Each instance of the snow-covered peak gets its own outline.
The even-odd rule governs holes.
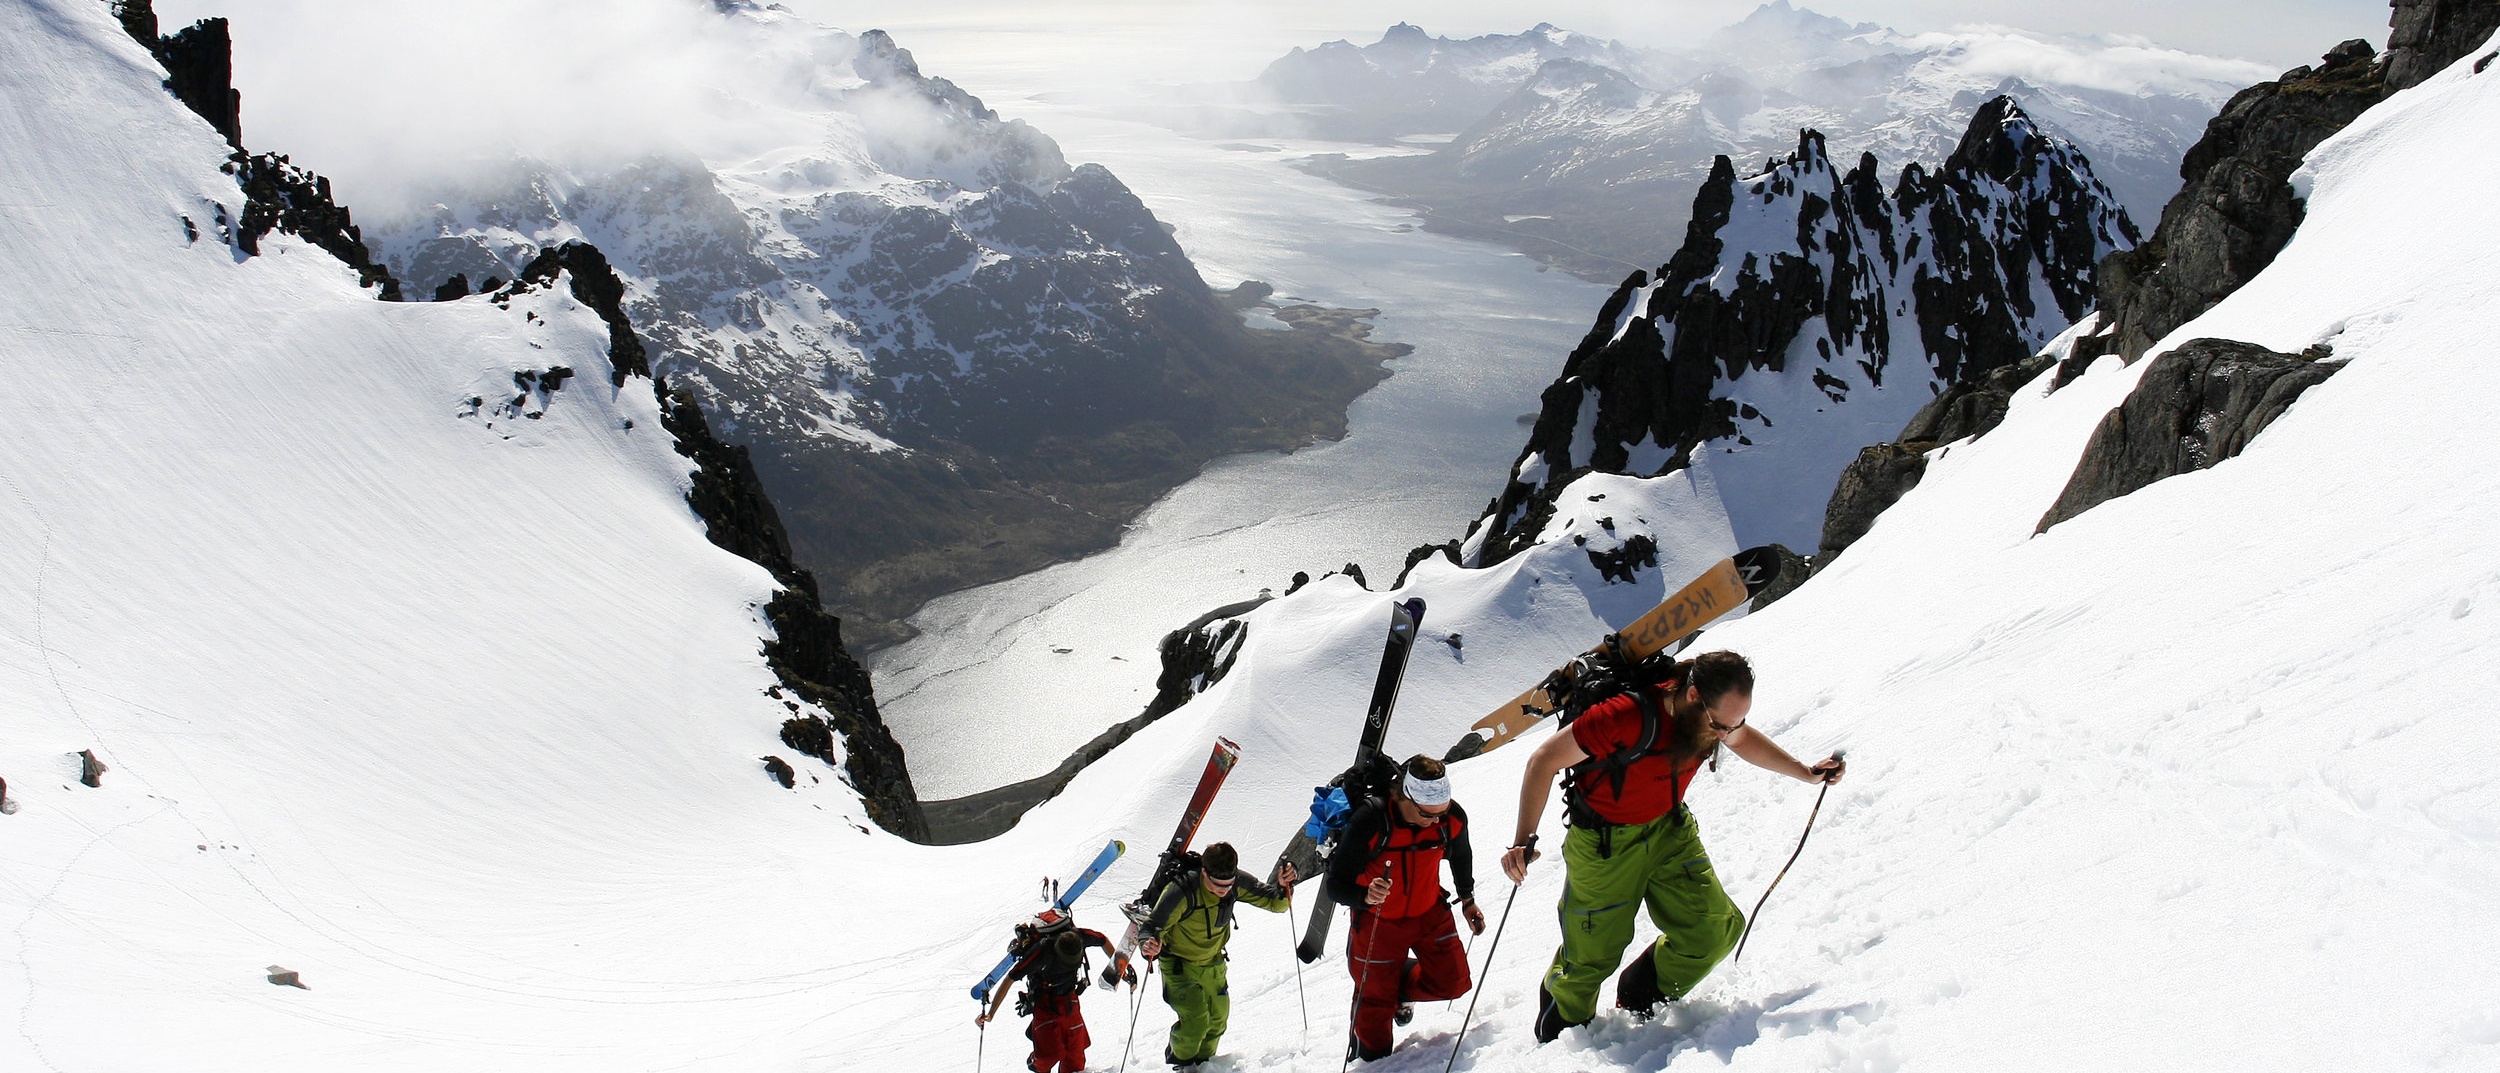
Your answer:
[[[2087,311],[2099,260],[2139,239],[2125,212],[2072,144],[2045,132],[2009,97],[1980,106],[1942,168],[1906,165],[1888,192],[1871,153],[1838,169],[1820,132],[1800,131],[1794,149],[1760,173],[1743,177],[1721,156],[1696,199],[1691,234],[1654,280],[1639,272],[1620,287],[1547,395],[1512,478],[1470,538],[1471,562],[1495,562],[1542,538],[1568,484],[1589,471],[1647,476],[1708,460],[1740,542],[1816,547],[1832,482],[1863,445],[1888,440],[1929,398],[2026,359]]]

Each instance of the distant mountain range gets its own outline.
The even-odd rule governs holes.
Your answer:
[[[854,36],[752,3],[721,3],[722,32],[745,35],[757,54],[806,57],[807,86],[740,105],[816,131],[812,143],[768,145],[737,159],[659,153],[620,163],[528,158],[399,204],[359,206],[367,240],[413,296],[453,297],[510,277],[541,250],[577,238],[604,250],[626,282],[625,306],[671,385],[696,397],[727,439],[749,448],[790,529],[797,558],[826,581],[826,598],[868,643],[900,637],[899,619],[930,597],[1106,547],[1133,513],[1220,453],[1297,447],[1341,431],[1346,402],[1386,375],[1379,362],[1399,351],[1356,341],[1347,317],[1287,310],[1291,331],[1250,330],[1241,315],[1264,291],[1213,294],[1164,226],[1105,168],[1068,165],[1054,141],[1023,122],[1004,119],[949,81],[923,74],[910,54],[879,30]]]
[[[1289,53],[1248,84],[1195,88],[1189,104],[1157,110],[1164,123],[1220,135],[1286,134],[1419,145],[1450,137],[1428,153],[1315,160],[1321,174],[1413,203],[1435,229],[1512,245],[1587,277],[1610,280],[1657,261],[1680,240],[1691,195],[1719,154],[1751,166],[1787,153],[1802,128],[1818,130],[1839,160],[1870,151],[1885,162],[1939,164],[1958,142],[1964,119],[1993,96],[2012,95],[2043,130],[2073,142],[2128,209],[2149,221],[2178,187],[2178,160],[2232,91],[2269,73],[2253,65],[2118,40],[1995,29],[1912,34],[1826,16],[1777,0],[1690,48],[1642,50],[1541,24],[1521,34],[1450,40],[1402,23],[1367,47],[1335,42]]]

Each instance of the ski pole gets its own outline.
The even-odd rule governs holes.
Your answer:
[[[1303,1025],[1303,1041],[1306,1048],[1308,1043],[1309,1020],[1308,1016],[1307,997],[1298,951],[1298,945],[1293,937],[1295,932],[1292,899],[1292,889],[1289,885],[1286,890],[1288,903],[1286,915],[1288,924],[1287,938],[1290,946],[1295,948],[1296,955],[1292,961],[1297,981],[1297,991],[1301,1006]]]
[[[1462,1021],[1462,1027],[1454,1042],[1452,1054],[1445,1068],[1445,1073],[1453,1069],[1464,1040],[1465,1033],[1472,1021],[1472,1014],[1481,991],[1485,975],[1489,974],[1491,964],[1498,951],[1498,944],[1522,884],[1515,883],[1513,890],[1506,900],[1503,912],[1488,950],[1487,959],[1472,988],[1470,1006]],[[1530,844],[1530,850],[1533,854],[1533,835]]]
[[[1356,985],[1350,1002],[1349,1017],[1349,1042],[1339,1073],[1345,1073],[1357,1053],[1359,1042],[1356,1023],[1374,959],[1363,959],[1363,970],[1356,974]],[[1361,931],[1366,918],[1364,913],[1371,908],[1367,898],[1367,905],[1359,907],[1349,907],[1350,923],[1347,946],[1349,960],[1357,958],[1357,936]],[[1392,860],[1384,865],[1382,879],[1391,879],[1396,863]],[[1377,953],[1377,933],[1372,936],[1373,953]]]
[[[983,1068],[985,1060],[986,1019],[979,1024],[978,1029],[976,1049],[976,1073],[980,1073]]]
[[[1824,781],[1796,848],[1791,857],[1758,900],[1753,912],[1748,914],[1745,931],[1740,937],[1740,943],[1730,960],[1731,966],[1740,959],[1746,943],[1763,904],[1801,854],[1821,805],[1832,783],[1828,776]],[[1842,759],[1842,753],[1836,750],[1832,755],[1832,759]]]
[[[1136,1025],[1142,1005],[1142,983],[1132,982],[1132,991],[1131,1014],[1127,1042],[1125,1046],[1121,1068],[1124,1072],[1133,1052],[1134,1036]],[[1143,979],[1151,979],[1154,973],[1155,963],[1154,959],[1149,959]]]

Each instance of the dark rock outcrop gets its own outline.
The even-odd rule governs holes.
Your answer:
[[[238,151],[243,147],[240,131],[240,94],[232,85],[231,40],[226,18],[206,18],[172,35],[160,36],[158,19],[152,8],[152,0],[114,0],[112,11],[130,36],[154,55],[170,74],[164,85],[175,97],[217,129]]]
[[[235,177],[247,200],[235,234],[236,244],[248,254],[259,255],[259,241],[274,230],[298,236],[327,251],[358,272],[361,286],[377,288],[377,297],[386,301],[401,301],[401,286],[388,270],[373,258],[348,210],[333,199],[329,179],[291,164],[286,155],[273,153],[251,154],[237,151],[222,169]]]
[[[2036,527],[2041,533],[2098,505],[2169,477],[2210,467],[2235,456],[2309,388],[2327,379],[2341,364],[2304,355],[2288,355],[2234,340],[2201,338],[2179,345],[2156,359],[2124,402],[2105,416],[2091,438],[2067,487]]]
[[[832,721],[811,714],[786,721],[781,734],[786,745],[832,764],[837,758],[833,734],[842,736],[841,766],[873,820],[890,832],[922,842],[929,836],[901,747],[881,719],[868,676],[843,645],[840,620],[822,609],[814,576],[794,561],[788,536],[744,446],[729,445],[716,437],[691,393],[671,391],[663,378],[653,378],[665,428],[674,438],[676,451],[697,463],[687,498],[713,544],[765,567],[782,586],[763,610],[776,635],[763,646],[765,658],[784,688],[823,710]],[[652,376],[647,353],[624,310],[625,286],[604,255],[590,244],[571,242],[544,250],[491,298],[502,303],[527,290],[551,285],[561,274],[574,297],[599,316],[609,329],[613,386],[622,386],[627,376]]]
[[[760,758],[768,774],[785,789],[795,788],[795,771],[788,762],[778,756],[766,756]]]
[[[2485,48],[2500,28],[2500,0],[2392,0],[2391,28],[2386,63],[2386,80],[2390,92],[2412,87],[2477,49]]]
[[[107,765],[95,756],[91,750],[81,750],[77,755],[81,762],[79,781],[90,788],[100,788],[102,775],[109,769]]]
[[[2076,345],[2078,360],[2114,353],[2132,363],[2174,329],[2206,311],[2271,263],[2297,228],[2306,210],[2288,180],[2308,152],[2383,98],[2390,88],[2366,41],[2354,40],[2338,46],[2316,67],[2301,67],[2235,95],[2182,162],[2183,187],[2166,208],[2152,238],[2133,250],[2112,254],[2100,264],[2098,304],[2104,315],[2102,328]]]
[[[381,300],[399,301],[400,283],[371,254],[348,210],[333,200],[329,179],[292,165],[285,155],[245,151],[240,134],[240,94],[232,86],[232,52],[227,19],[208,18],[172,35],[159,36],[151,0],[116,0],[113,10],[124,29],[169,70],[165,86],[182,103],[217,129],[235,150],[221,170],[234,177],[244,196],[244,208],[223,236],[246,254],[258,256],[262,239],[274,230],[304,238],[358,271],[361,286],[375,288]],[[195,239],[197,226],[185,220]]]
[[[2002,422],[2014,392],[2047,370],[2055,359],[2044,355],[1994,371],[1976,383],[1953,384],[1915,415],[1895,442],[1867,446],[1843,472],[1826,509],[1824,526],[1813,569],[1820,570],[1870,529],[1879,514],[1894,504],[1923,478],[1927,453],[1941,444],[1982,436]]]
[[[1814,412],[1770,414],[1727,396],[1743,376],[1758,372],[1807,380],[1837,407],[1858,387],[1946,391],[2020,364],[2091,306],[2095,262],[2137,240],[2135,228],[2074,147],[2041,132],[2009,97],[1997,97],[1979,109],[1954,153],[1934,171],[1910,164],[1887,192],[1869,155],[1843,174],[1825,157],[1822,137],[1803,131],[1797,151],[1762,174],[1742,180],[1723,156],[1696,197],[1686,240],[1655,277],[1636,271],[1619,286],[1549,388],[1510,481],[1479,521],[1483,541],[1474,566],[1496,563],[1532,544],[1554,514],[1554,499],[1565,485],[1590,471],[1649,476],[1683,467],[1702,444],[1723,439],[1743,446],[1787,422],[1812,423]],[[1731,248],[1736,235],[1761,248]]]
[[[570,293],[596,314],[608,328],[612,386],[621,387],[628,376],[653,377],[648,355],[623,306],[626,287],[603,253],[597,247],[581,242],[568,242],[542,251],[511,280],[493,293],[495,301],[507,303],[514,294],[549,285],[562,273],[567,275]],[[671,397],[664,383],[655,383],[665,409]],[[771,567],[769,562],[737,548],[729,550]],[[739,528],[754,527],[752,519],[740,519]],[[698,514],[711,518],[698,505]],[[780,554],[787,559],[786,545]],[[777,520],[769,528],[778,529]]]
[[[1266,602],[1264,598],[1223,606],[1166,635],[1159,645],[1161,664],[1156,695],[1141,713],[1104,730],[1042,776],[962,797],[923,803],[932,843],[952,845],[981,841],[1008,831],[1026,811],[1058,794],[1080,771],[1138,732],[1223,679],[1233,667],[1248,637],[1248,626],[1238,618]]]

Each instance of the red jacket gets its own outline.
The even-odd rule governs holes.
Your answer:
[[[1454,802],[1438,823],[1422,827],[1410,826],[1395,817],[1394,806],[1366,805],[1351,816],[1328,865],[1328,894],[1342,906],[1366,908],[1368,884],[1385,874],[1391,875],[1392,889],[1388,900],[1369,910],[1386,917],[1401,918],[1419,915],[1441,902],[1440,871],[1446,857],[1461,899],[1473,897],[1472,852],[1464,810]]]

